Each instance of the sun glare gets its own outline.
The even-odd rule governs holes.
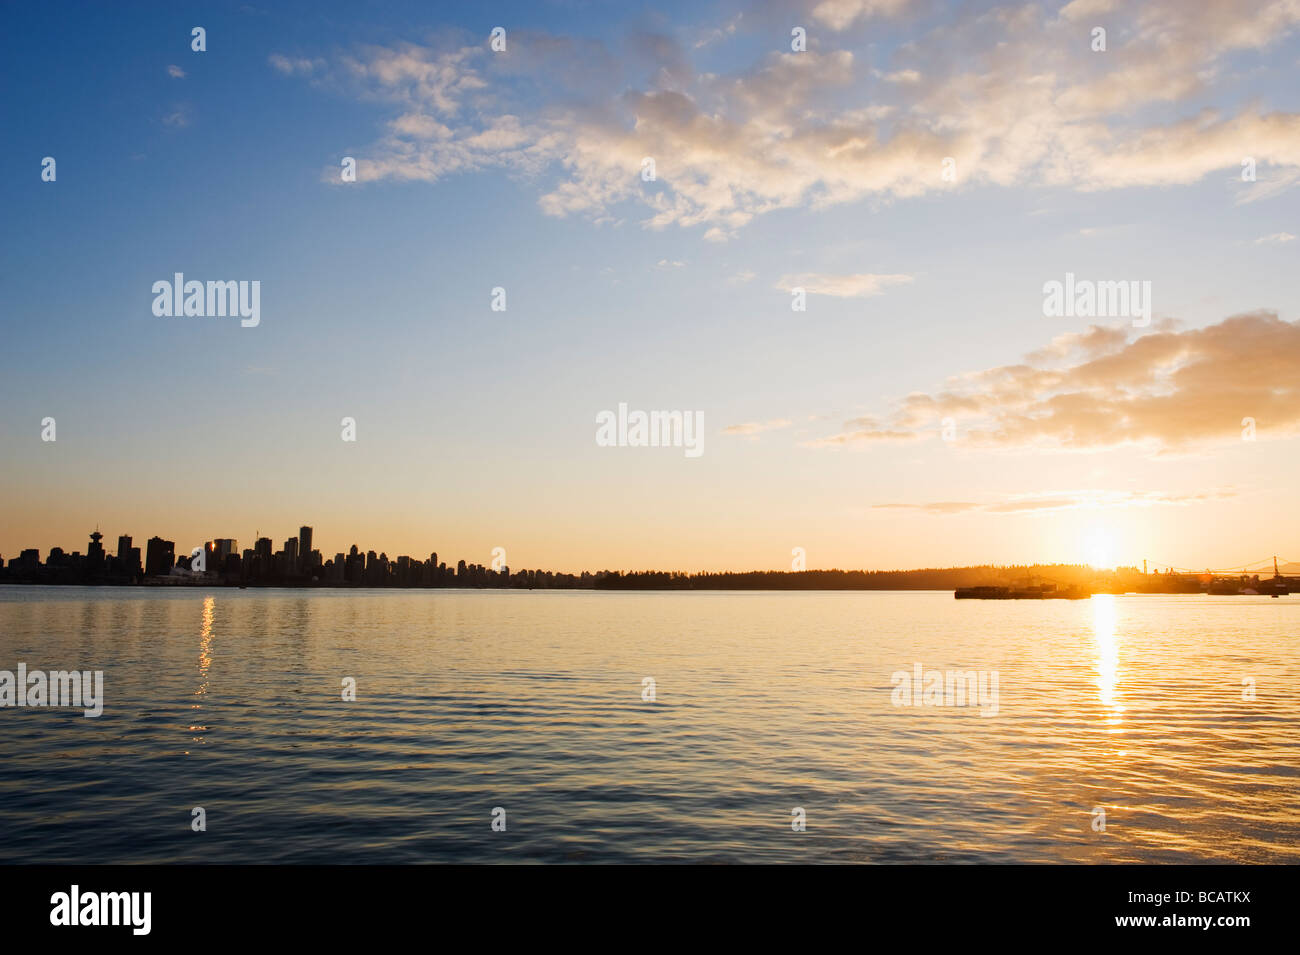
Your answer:
[[[1100,527],[1094,527],[1088,534],[1085,541],[1085,554],[1088,562],[1093,568],[1104,569],[1114,568],[1115,543],[1113,534],[1108,528]]]

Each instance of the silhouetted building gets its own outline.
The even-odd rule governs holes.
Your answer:
[[[14,558],[10,560],[9,567],[11,570],[23,572],[34,572],[40,565],[39,548],[23,549],[18,558]]]
[[[358,585],[363,584],[364,576],[365,558],[359,553],[357,545],[353,544],[346,559],[345,577],[349,584]]]
[[[140,548],[132,546],[132,537],[128,535],[121,535],[118,539],[114,570],[116,574],[134,579],[142,575]]]
[[[146,555],[145,574],[151,576],[163,576],[168,575],[175,564],[174,542],[166,541],[156,536],[149,539],[146,546]]]
[[[104,535],[97,530],[90,535],[91,539],[86,556],[87,569],[91,573],[98,573],[104,569],[106,556],[102,541]]]

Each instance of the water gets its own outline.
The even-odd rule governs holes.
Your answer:
[[[98,720],[73,709],[0,708],[0,862],[440,862],[444,861],[955,862],[1300,862],[1300,598],[1129,596],[1076,601],[954,601],[949,593],[590,593],[570,592],[185,590],[0,587],[0,669],[103,669],[107,702]],[[897,707],[891,701],[893,672],[923,668],[998,671],[998,715],[970,707]],[[191,832],[192,808],[206,810],[207,832]],[[357,701],[341,700],[343,678],[356,679]],[[791,831],[794,807],[805,810],[807,831]],[[505,809],[506,832],[491,830],[495,807]],[[645,677],[655,680],[656,702],[642,701]],[[1097,808],[1106,811],[1105,832],[1092,830]]]

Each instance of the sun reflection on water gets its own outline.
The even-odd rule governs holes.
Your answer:
[[[204,597],[199,645],[199,677],[201,682],[194,695],[200,699],[191,706],[195,710],[202,710],[202,698],[206,696],[209,684],[208,675],[212,660],[212,627],[214,616],[215,599],[211,595]],[[191,732],[202,733],[208,731],[206,726],[194,723],[189,728]],[[193,741],[201,743],[205,742],[204,736],[193,736]]]
[[[1117,692],[1119,660],[1118,647],[1116,636],[1116,601],[1112,594],[1094,594],[1091,599],[1093,610],[1093,625],[1097,656],[1096,660],[1097,680],[1100,702],[1110,713],[1107,722],[1110,726],[1121,724],[1124,709]]]

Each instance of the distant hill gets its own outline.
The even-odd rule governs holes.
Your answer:
[[[702,573],[659,572],[649,571],[625,573],[614,571],[598,575],[593,585],[597,589],[669,589],[724,590],[764,589],[787,590],[951,590],[960,587],[987,585],[1018,585],[1028,583],[1054,583],[1060,585],[1093,585],[1100,576],[1108,581],[1122,579],[1135,587],[1142,574],[1133,568],[1102,574],[1085,565],[1055,565],[980,566],[884,571],[841,570],[769,571]]]

